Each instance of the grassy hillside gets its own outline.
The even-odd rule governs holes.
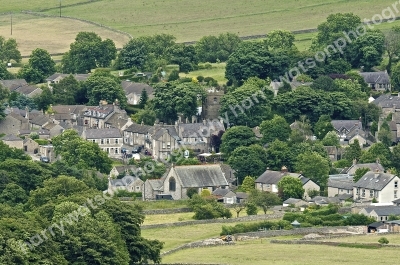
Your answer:
[[[363,18],[369,19],[374,15],[394,2],[389,0],[338,0],[334,1],[306,0],[287,0],[283,1],[269,0],[204,0],[200,1],[186,0],[143,1],[117,0],[101,0],[89,4],[66,7],[62,10],[64,15],[87,19],[131,33],[133,36],[150,35],[157,33],[167,33],[175,35],[178,41],[187,41],[196,40],[205,35],[216,34],[229,31],[243,36],[257,34],[264,34],[274,29],[281,29],[296,30],[314,28],[320,23],[325,20],[328,14],[340,12],[353,12]],[[58,15],[59,9],[53,9],[45,12],[49,14]]]
[[[5,0],[0,0],[0,13],[11,12],[18,12],[22,10],[40,11],[45,9],[54,8],[59,8],[60,0]],[[97,0],[61,0],[62,7],[84,3],[96,1]]]

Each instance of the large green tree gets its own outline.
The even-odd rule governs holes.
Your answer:
[[[44,82],[45,79],[56,72],[55,66],[55,62],[47,51],[43,49],[38,48],[33,50],[31,54],[27,65],[26,65],[19,71],[18,75],[22,78],[26,79],[27,82],[38,83]]]
[[[266,169],[265,159],[266,155],[265,150],[261,146],[257,145],[251,145],[249,146],[242,146],[237,148],[233,151],[229,157],[228,162],[231,168],[235,170],[235,176],[238,180],[238,185],[242,184],[242,183],[246,176],[252,176],[257,177],[261,175]]]
[[[302,199],[305,191],[304,190],[302,182],[297,178],[289,176],[284,176],[278,183],[278,188],[280,192],[282,201],[283,200],[285,200],[289,198],[295,198]]]
[[[273,206],[282,204],[281,203],[281,199],[274,193],[261,191],[257,189],[250,190],[250,194],[248,200],[251,203],[253,203],[259,207],[264,211],[264,214],[267,214],[268,209]]]
[[[263,121],[260,125],[260,132],[263,136],[262,140],[264,144],[265,143],[269,143],[274,141],[275,140],[287,141],[289,138],[291,131],[290,125],[286,122],[285,118],[282,117],[278,115],[274,115],[274,116],[271,120],[267,120]]]
[[[80,89],[80,82],[79,82],[75,79],[73,75],[69,75],[61,80],[60,81],[59,83],[55,84],[52,85],[54,98],[55,103],[65,105],[71,105],[76,104],[76,96],[78,92]]]
[[[195,45],[196,52],[200,62],[207,62],[214,63],[218,61],[226,61],[231,53],[232,53],[236,50],[238,46],[242,41],[237,34],[230,33],[222,33],[218,36],[203,36]]]
[[[322,188],[326,187],[330,168],[329,166],[329,162],[326,157],[321,156],[318,152],[307,152],[302,154],[298,155],[296,163],[295,168],[297,172],[302,172],[304,176],[309,178],[317,184]]]
[[[334,128],[332,124],[331,123],[331,118],[327,115],[322,115],[318,120],[318,121],[314,126],[314,132],[318,139],[324,139],[328,132],[334,131]]]
[[[257,143],[257,140],[254,133],[249,127],[243,126],[235,126],[230,128],[223,134],[221,139],[222,143],[220,148],[221,152],[223,152],[226,157],[229,157],[234,150],[239,147],[243,147],[252,145]]]
[[[5,63],[7,63],[11,61],[9,60],[13,60],[19,63],[22,59],[20,51],[18,49],[16,40],[11,38],[6,40],[3,36],[0,36],[0,62]]]
[[[106,67],[110,66],[112,61],[116,58],[117,51],[114,43],[111,39],[102,40],[100,36],[93,32],[79,32],[76,37],[74,42],[70,46],[70,50],[64,54],[61,62],[62,66],[63,72],[68,73],[84,73],[91,72],[91,70],[100,67]]]
[[[108,156],[106,152],[102,151],[99,146],[95,143],[84,140],[78,136],[77,132],[73,130],[66,130],[61,134],[57,136],[52,139],[52,143],[55,151],[57,155],[61,155],[62,159],[70,166],[74,165],[81,169],[95,169],[103,173],[109,173],[112,167],[112,161]]]
[[[273,49],[289,49],[294,47],[295,36],[291,31],[283,30],[273,30],[267,34],[267,37],[265,41],[268,46],[269,47]]]

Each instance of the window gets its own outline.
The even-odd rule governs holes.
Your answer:
[[[394,191],[394,198],[397,198],[397,191]]]
[[[357,188],[357,193],[355,194],[359,195],[360,194],[360,190],[361,189]]]
[[[351,193],[350,192],[350,190],[347,190],[347,194]]]
[[[94,144],[96,142],[94,138],[92,141]]]
[[[365,197],[365,189],[363,189],[362,192],[362,197]]]
[[[170,142],[167,142],[167,148],[170,148]]]
[[[213,100],[215,104],[216,103],[218,102],[218,101],[216,97],[215,96]]]
[[[166,147],[165,143],[163,141],[162,146],[162,148],[165,149]]]
[[[374,191],[372,190],[370,190],[370,197],[373,197],[374,193]]]
[[[101,144],[104,144],[104,140],[102,138],[101,140]]]
[[[394,187],[397,188],[398,188],[398,181],[395,181],[394,183]]]
[[[140,190],[140,186],[136,186],[136,190],[139,191]]]
[[[110,143],[110,139],[108,139],[106,141],[108,145]]]
[[[343,189],[340,189],[340,192],[343,192]]]
[[[85,120],[84,123],[86,125],[88,125],[89,121],[87,120]]]
[[[176,182],[174,178],[175,177],[171,177],[169,180],[169,191],[175,191],[176,189]]]
[[[115,151],[115,154],[118,154],[118,149],[116,147]]]
[[[118,139],[115,139],[115,144],[118,144]]]

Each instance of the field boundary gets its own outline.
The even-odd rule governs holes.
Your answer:
[[[237,218],[219,219],[196,220],[168,223],[159,224],[143,225],[141,227],[142,230],[145,229],[161,228],[174,227],[186,226],[200,224],[226,223],[233,223],[243,221],[256,221],[263,220],[280,219],[283,217],[283,213],[272,213],[274,214],[260,215],[254,215],[241,217]]]

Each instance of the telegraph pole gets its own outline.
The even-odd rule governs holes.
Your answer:
[[[59,5],[59,14],[61,18],[61,0],[60,0]]]

